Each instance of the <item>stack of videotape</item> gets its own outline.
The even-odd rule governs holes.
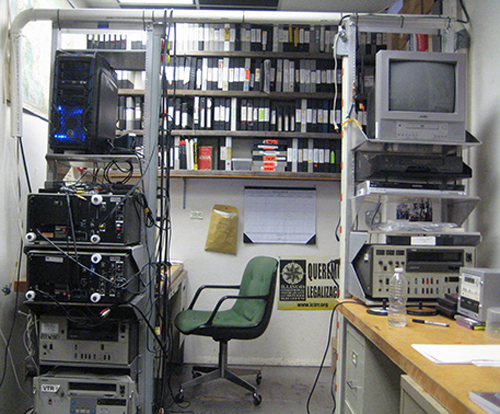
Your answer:
[[[143,202],[140,194],[135,193],[129,194],[126,188],[119,191],[99,188],[99,192],[95,189],[66,190],[59,192],[48,192],[42,191],[28,195],[27,216],[27,233],[26,238],[29,243],[24,250],[27,256],[27,286],[26,299],[37,302],[68,303],[89,303],[112,304],[128,302],[140,289],[140,270],[144,264],[144,255],[141,237]]]
[[[278,139],[265,139],[261,140],[255,140],[252,151],[252,171],[281,172],[287,171],[288,160],[287,155],[289,146],[288,145],[288,140]]]

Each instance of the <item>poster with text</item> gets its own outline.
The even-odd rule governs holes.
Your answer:
[[[278,303],[278,310],[324,310],[333,309],[335,300],[339,294],[339,260],[330,257],[306,256],[307,257],[285,258],[280,258],[278,281],[278,288],[279,292]]]

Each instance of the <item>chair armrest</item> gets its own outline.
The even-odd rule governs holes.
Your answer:
[[[260,299],[264,300],[268,298],[269,295],[249,296],[230,295],[226,295],[219,300],[212,312],[210,316],[205,325],[212,325],[212,323],[220,308],[225,301],[231,299],[254,299],[252,300]]]
[[[208,289],[239,289],[241,285],[203,285],[198,288],[188,308],[191,311],[194,307],[195,303],[198,299],[203,290]]]

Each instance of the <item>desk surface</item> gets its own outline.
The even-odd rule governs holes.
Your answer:
[[[486,337],[484,331],[475,331],[462,327],[451,320],[441,316],[427,316],[425,320],[430,320],[449,323],[450,327],[444,327],[414,323],[409,315],[407,327],[399,328],[389,326],[386,317],[368,314],[366,305],[361,304],[343,304],[338,307],[339,312],[405,372],[409,375],[446,408],[452,413],[463,414],[483,414],[487,413],[469,399],[469,391],[491,391],[498,392],[500,388],[500,367],[479,367],[472,365],[439,365],[432,362],[411,347],[412,344],[499,344],[500,341]]]

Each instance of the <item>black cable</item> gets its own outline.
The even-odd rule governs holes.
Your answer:
[[[470,17],[466,8],[464,4],[463,0],[459,0],[460,5],[466,17],[466,20],[456,20],[461,23],[466,24],[470,23]]]
[[[334,307],[331,312],[328,331],[326,348],[324,353],[315,379],[311,390],[308,397],[306,404],[306,410],[307,414],[311,414],[310,409],[310,403],[321,374],[321,371],[324,365],[329,350],[331,338],[333,327],[333,320],[335,312],[339,306],[345,304],[349,303],[358,304],[364,304],[358,301],[344,301],[342,302],[338,302]],[[334,399],[334,404],[336,407],[336,402]],[[332,410],[332,414],[335,412]]]
[[[14,313],[12,318],[12,322],[7,339],[5,345],[5,349],[3,361],[3,370],[2,375],[0,381],[0,390],[4,382],[6,375],[8,363],[8,353],[14,330],[14,327],[17,320],[18,309],[19,291],[20,290],[16,289],[15,301],[14,306]],[[17,273],[17,282],[19,286],[20,280],[22,259],[23,255],[23,242],[21,241],[19,253],[19,257]]]
[[[29,193],[33,192],[32,191],[32,188],[28,170],[28,168],[25,156],[23,143],[22,138],[23,137],[18,137],[18,141],[21,153],[25,175]]]
[[[336,364],[331,377],[330,389],[330,393],[332,398],[333,403],[333,407],[331,413],[332,414],[334,414],[337,407],[336,399],[335,394],[335,388],[334,390],[335,384],[335,378],[337,370]],[[335,351],[332,357],[332,358],[336,358],[337,356],[337,351]]]

